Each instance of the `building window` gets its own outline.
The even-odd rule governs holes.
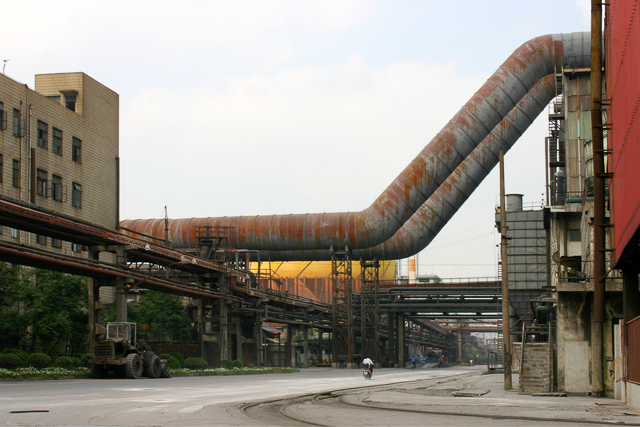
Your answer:
[[[76,110],[76,94],[78,94],[74,91],[75,92],[66,92],[64,93],[65,97],[65,107],[70,110],[75,112]]]
[[[44,122],[43,122],[39,120],[37,122],[37,146],[46,149],[49,147],[47,146],[48,140],[48,125]]]
[[[71,247],[72,251],[72,252],[77,253],[81,252],[81,246],[76,243],[72,243]]]
[[[41,245],[45,245],[47,244],[47,240],[46,236],[42,235],[36,234],[36,243]]]
[[[17,188],[21,187],[20,186],[20,161],[15,159],[14,159],[12,163],[12,185]]]
[[[52,144],[52,152],[55,154],[62,155],[62,131],[58,129],[54,128],[53,127]]]
[[[47,196],[47,172],[43,170],[39,169],[37,169],[36,192],[37,195],[45,197]]]
[[[20,116],[20,112],[19,110],[14,108],[13,111],[13,135],[17,137],[22,137],[22,129]]]
[[[62,242],[60,239],[52,238],[51,241],[51,246],[55,248],[61,248],[62,246]]]
[[[82,206],[82,188],[80,184],[74,182],[72,185],[72,206],[77,208],[81,208]]]
[[[52,199],[56,201],[62,201],[62,178],[56,175],[52,175]]]
[[[12,228],[11,231],[11,237],[16,239],[19,238],[19,230],[14,228]]]
[[[6,130],[7,124],[7,120],[6,113],[4,110],[4,106],[2,102],[0,102],[0,130]]]
[[[81,151],[82,141],[79,139],[73,136],[72,141],[72,160],[76,162],[81,163]]]

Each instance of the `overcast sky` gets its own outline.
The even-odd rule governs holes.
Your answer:
[[[3,3],[0,23],[5,38],[0,51],[8,76],[33,87],[34,74],[82,71],[120,94],[121,219],[163,217],[165,205],[171,218],[210,216],[358,211],[367,208],[511,53],[524,42],[544,34],[589,31],[589,0],[531,0],[309,1],[86,1],[19,1]],[[496,272],[496,241],[494,210],[499,192],[497,167],[419,258],[419,273],[449,277],[494,276]],[[545,112],[506,156],[506,193],[523,193],[526,202],[540,205],[545,189],[544,139],[548,132]]]

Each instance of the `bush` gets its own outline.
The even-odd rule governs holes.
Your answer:
[[[182,365],[178,359],[172,355],[168,353],[164,353],[159,355],[160,359],[164,359],[168,361],[169,366],[171,370],[180,369],[182,368]]]
[[[40,369],[47,367],[51,362],[51,357],[44,353],[34,353],[29,355],[27,361],[29,366],[31,366],[35,368]]]
[[[184,360],[184,365],[183,363],[184,368],[195,370],[200,369],[206,369],[208,366],[208,364],[204,359],[200,358],[186,358],[188,359]]]
[[[10,348],[8,348],[3,350],[2,354],[13,354],[17,355],[20,359],[21,363],[20,362],[20,366],[27,366],[28,353],[22,350],[18,349]]]
[[[88,361],[89,358],[92,358],[96,356],[92,353],[85,353],[87,354],[83,354],[80,358],[80,366],[84,367],[88,367],[89,366]]]
[[[237,360],[222,360],[221,362],[221,366],[226,369],[240,368],[244,367],[241,361],[236,359]]]
[[[79,366],[80,365],[80,361],[77,357],[61,356],[62,357],[58,357],[55,361],[55,365],[62,368],[69,369],[73,369]]]
[[[16,369],[22,365],[22,360],[17,354],[13,353],[6,353],[4,354],[0,354],[0,368],[9,369]]]
[[[183,364],[185,360],[183,356],[180,353],[176,352],[172,352],[174,353],[170,353],[170,355],[177,359],[180,364]]]

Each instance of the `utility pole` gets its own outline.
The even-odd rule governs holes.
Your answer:
[[[605,253],[606,249],[605,222],[605,178],[602,115],[602,4],[601,0],[592,0],[591,43],[591,109],[594,182],[594,264],[593,271],[594,293],[594,314],[592,336],[592,355],[593,377],[592,390],[597,396],[603,392],[603,325],[605,318],[605,287],[606,265]]]
[[[507,250],[507,236],[505,196],[504,156],[504,152],[502,149],[499,154],[500,170],[500,193],[501,251],[502,273],[502,313],[503,335],[503,354],[504,376],[504,388],[508,390],[512,389],[512,377],[510,335],[509,302],[508,275]]]

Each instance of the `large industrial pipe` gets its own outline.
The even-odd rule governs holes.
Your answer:
[[[499,161],[499,151],[507,152],[546,106],[555,94],[555,76],[550,75],[539,81],[536,85],[465,160],[460,165],[399,230],[392,238],[381,244],[371,248],[353,251],[353,258],[376,259],[381,260],[406,258],[423,250],[433,239],[452,217]],[[330,250],[319,250],[317,251],[277,251],[268,253],[272,260],[329,260],[331,256]]]
[[[228,242],[232,247],[255,250],[282,251],[323,250],[331,247],[361,249],[376,246],[391,238],[471,152],[535,85],[539,80],[568,64],[574,67],[582,67],[589,62],[590,33],[567,34],[543,36],[533,39],[519,47],[408,166],[374,202],[369,208],[358,212],[178,219],[168,220],[169,238],[175,248],[194,248],[196,244],[196,226],[214,226],[233,227]],[[121,225],[133,231],[164,238],[164,219],[146,220],[124,220]]]

